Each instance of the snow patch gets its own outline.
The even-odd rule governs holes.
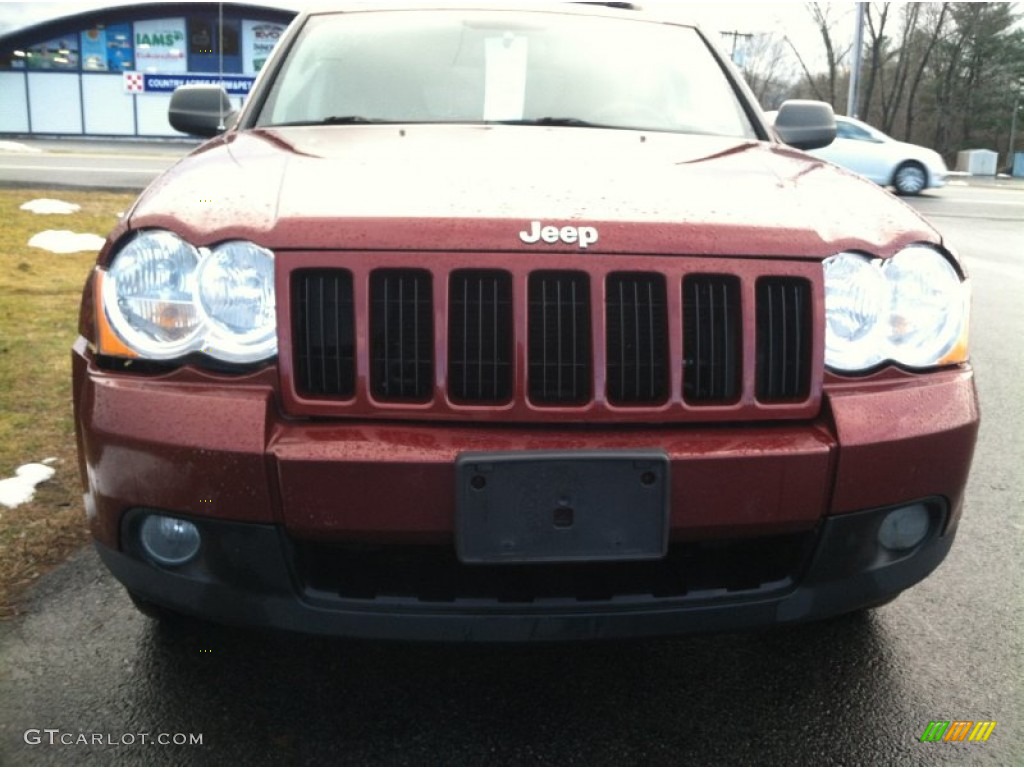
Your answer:
[[[42,198],[29,201],[21,205],[19,209],[40,214],[71,214],[79,211],[81,207],[79,205],[55,199]]]
[[[55,469],[42,463],[28,463],[17,468],[13,477],[0,480],[0,504],[12,509],[20,505],[32,500],[36,486],[52,477],[55,473]],[[46,460],[52,464],[55,459]]]
[[[66,230],[47,230],[34,235],[28,242],[29,246],[46,250],[56,253],[66,254],[84,251],[99,251],[105,242],[103,238],[95,234],[83,233],[76,233]]]
[[[9,141],[0,141],[0,151],[7,152],[40,153],[42,150],[38,148],[29,146],[19,142]]]

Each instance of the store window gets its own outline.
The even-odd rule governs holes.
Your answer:
[[[131,25],[127,23],[119,24],[98,25],[81,33],[81,63],[83,71],[96,71],[117,72],[134,70],[134,50]]]
[[[255,75],[261,70],[267,59],[286,29],[286,24],[257,20],[247,19],[242,21],[243,72],[248,75]]]
[[[189,71],[198,73],[223,71],[227,73],[242,73],[242,58],[240,54],[240,23],[238,19],[225,18],[221,29],[220,20],[217,16],[193,16],[188,19],[188,57]]]
[[[73,34],[14,51],[10,66],[14,68],[36,70],[77,70],[79,66],[79,46],[78,35]]]
[[[182,17],[137,21],[134,26],[136,69],[141,72],[158,73],[184,73],[188,71],[187,67],[185,21]]]

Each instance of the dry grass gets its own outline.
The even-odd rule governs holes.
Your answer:
[[[87,540],[73,433],[69,349],[77,334],[78,309],[82,287],[95,259],[96,253],[56,254],[27,246],[30,236],[47,229],[89,232],[105,236],[135,196],[129,194],[15,189],[0,189],[0,418],[0,478],[12,476],[19,465],[54,456],[56,476],[37,487],[34,500],[11,510],[0,504],[0,618],[16,614],[18,597],[25,587]],[[82,210],[72,215],[42,215],[20,210],[21,203],[38,198],[54,198],[79,204]]]

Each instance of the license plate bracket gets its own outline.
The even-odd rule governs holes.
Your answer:
[[[457,503],[456,516],[457,555],[462,562],[475,564],[646,560],[662,558],[667,552],[670,480],[668,456],[661,450],[462,453],[456,460]]]

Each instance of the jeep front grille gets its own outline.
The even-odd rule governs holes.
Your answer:
[[[310,415],[412,416],[425,411],[432,418],[587,421],[807,418],[816,414],[820,399],[823,348],[814,318],[821,314],[820,266],[812,262],[737,261],[715,260],[710,271],[700,259],[602,258],[586,270],[500,264],[483,256],[447,258],[440,266],[379,266],[342,254],[339,267],[324,267],[324,255],[294,265],[287,276],[289,332],[282,339],[283,372],[294,384],[284,392],[288,412]]]

